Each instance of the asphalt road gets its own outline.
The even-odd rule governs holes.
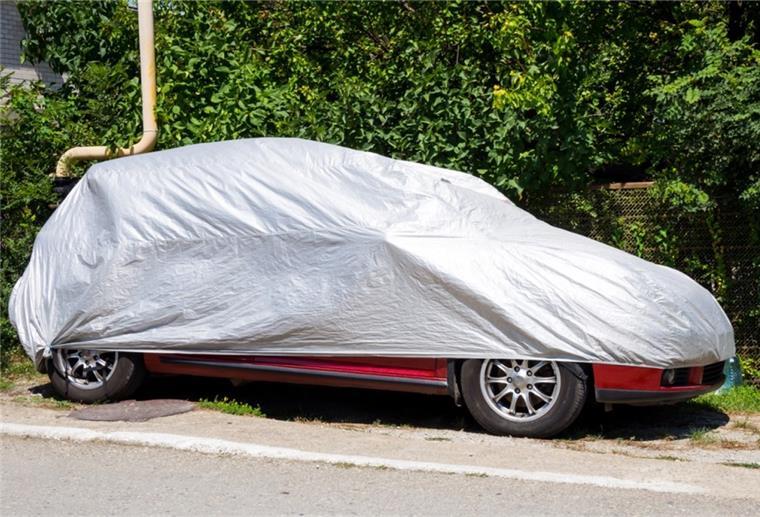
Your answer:
[[[753,515],[756,501],[699,495],[671,494],[470,476],[388,470],[219,455],[95,442],[83,443],[2,436],[0,446],[0,514],[8,516],[45,515],[265,515],[299,514],[402,515],[469,515],[473,514],[546,515]]]

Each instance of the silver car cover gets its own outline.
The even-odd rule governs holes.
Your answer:
[[[305,140],[264,138],[204,144],[117,159],[94,165],[49,219],[37,237],[29,265],[12,292],[9,315],[29,356],[39,357],[58,347],[127,351],[280,355],[425,356],[457,358],[528,358],[667,367],[708,364],[734,355],[733,329],[714,296],[684,274],[573,233],[550,226],[521,209],[484,181],[467,174]]]

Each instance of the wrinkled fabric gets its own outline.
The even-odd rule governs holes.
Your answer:
[[[733,330],[713,295],[682,273],[537,220],[482,180],[467,174],[304,140],[263,138],[205,144],[117,159],[94,165],[54,213],[38,235],[28,267],[12,292],[9,315],[29,356],[60,347],[101,350],[276,355],[346,355],[469,358],[539,358],[566,361],[671,367],[709,364],[734,355]]]

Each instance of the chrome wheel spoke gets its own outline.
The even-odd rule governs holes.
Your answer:
[[[500,384],[505,384],[508,382],[506,377],[493,377],[489,376],[486,381],[487,383],[491,384],[495,383]]]
[[[534,377],[533,380],[533,384],[541,384],[552,383],[556,383],[557,379],[556,377]]]
[[[511,402],[509,407],[509,411],[512,415],[516,414],[516,406],[518,398],[518,397],[514,392],[512,393]]]
[[[497,394],[492,397],[492,398],[495,402],[499,402],[505,395],[511,391],[511,387],[507,386]]]
[[[495,361],[494,360],[493,365],[507,375],[510,373],[510,369],[499,361]]]
[[[545,403],[549,403],[551,400],[551,398],[544,394],[544,393],[537,389],[534,390],[530,392]]]
[[[78,358],[75,364],[70,367],[69,373],[72,375],[76,375],[77,370],[81,369],[80,368],[84,369],[85,363],[81,358]]]
[[[534,375],[542,368],[545,366],[546,366],[547,362],[545,361],[541,361],[535,365],[532,368],[531,366],[531,371],[532,371]]]
[[[536,411],[530,400],[529,394],[526,393],[523,397],[524,402],[526,407],[526,409],[529,415],[533,415],[537,412]]]

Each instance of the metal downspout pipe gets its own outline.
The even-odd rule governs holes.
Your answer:
[[[59,159],[54,176],[56,179],[70,176],[70,164],[77,161],[88,160],[100,160],[149,152],[155,147],[158,131],[155,111],[156,99],[156,81],[153,14],[152,0],[137,0],[141,81],[143,131],[141,140],[129,147],[112,150],[105,146],[90,146],[69,148]]]

